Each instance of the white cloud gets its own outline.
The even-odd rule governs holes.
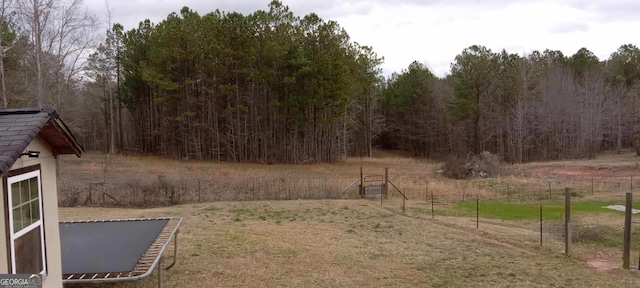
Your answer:
[[[589,30],[589,26],[585,23],[573,22],[565,22],[563,23],[559,23],[553,26],[550,30],[551,33],[555,33],[562,34],[574,32],[586,32]]]

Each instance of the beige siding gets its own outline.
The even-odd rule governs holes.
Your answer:
[[[0,197],[0,230],[0,274],[7,274],[9,270],[8,264],[7,245],[6,237],[7,237],[6,233],[7,229],[5,223],[6,204],[4,200],[4,197]],[[4,185],[1,184],[3,182],[0,182],[0,190],[2,193],[0,195],[4,195],[5,191],[4,190]],[[4,180],[3,176],[1,179]]]
[[[48,144],[39,137],[38,137],[29,144],[26,150],[40,151],[39,158],[29,158],[23,155],[13,166],[11,170],[41,164],[41,175],[43,199],[43,212],[45,227],[47,268],[47,276],[43,282],[43,288],[58,288],[62,287],[61,259],[58,212],[57,186],[56,175],[56,161]],[[0,222],[0,230],[3,236],[0,239],[0,273],[8,273],[7,258],[7,250],[5,222],[4,220]],[[0,205],[0,215],[5,219],[5,211],[7,204],[2,199],[2,205]],[[0,184],[0,190],[4,188]]]

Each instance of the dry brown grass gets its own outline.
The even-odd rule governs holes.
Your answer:
[[[174,160],[150,156],[109,156],[90,152],[82,158],[64,157],[60,182],[61,207],[88,204],[89,190],[96,192],[97,196],[91,197],[92,203],[100,205],[114,205],[118,204],[138,206],[139,202],[148,205],[228,200],[298,199],[357,198],[357,187],[355,186],[343,193],[341,191],[360,177],[360,167],[364,167],[364,175],[384,175],[384,168],[390,168],[391,178],[396,184],[409,179],[422,183],[431,176],[437,167],[437,163],[391,155],[387,155],[383,158],[350,158],[341,163],[325,163],[313,165],[276,164],[248,164]],[[118,202],[102,196],[102,191],[114,197]],[[169,199],[164,195],[174,192],[176,197]],[[163,192],[152,195],[145,195],[158,190]],[[105,182],[98,186],[95,182]]]
[[[507,166],[504,176],[488,179],[454,180],[439,177],[435,172],[441,165],[437,162],[407,158],[397,154],[375,151],[376,158],[351,158],[339,163],[325,163],[312,165],[223,163],[175,160],[149,156],[112,156],[90,153],[79,159],[66,156],[62,161],[59,191],[62,204],[75,206],[86,202],[90,183],[105,181],[100,185],[93,185],[91,190],[108,192],[122,202],[142,207],[168,204],[167,194],[176,193],[176,202],[189,204],[147,209],[104,208],[92,207],[61,208],[61,220],[164,216],[179,216],[185,219],[180,237],[179,265],[167,274],[168,287],[478,287],[628,287],[640,285],[635,272],[620,270],[620,248],[576,242],[571,259],[562,256],[561,232],[552,231],[554,223],[545,223],[544,246],[539,246],[538,222],[534,221],[506,221],[480,218],[480,229],[476,230],[475,217],[456,208],[456,201],[476,198],[534,202],[547,198],[550,183],[554,199],[560,199],[565,187],[570,187],[584,199],[622,200],[630,185],[628,177],[639,172],[634,163],[639,160],[630,153],[602,155],[596,160],[568,161]],[[337,193],[360,176],[359,167],[364,167],[364,175],[384,175],[384,168],[389,168],[391,181],[407,194],[406,211],[401,211],[402,199],[395,191],[380,205],[379,200],[358,200],[355,186],[344,194]],[[588,220],[590,224],[620,227],[621,217],[599,214]],[[154,287],[155,278],[115,287]],[[96,191],[93,204],[115,204]],[[429,196],[435,197],[436,219],[431,220]],[[287,201],[246,201],[244,200],[295,199]],[[593,188],[595,193],[591,195],[591,179],[595,179]],[[304,201],[297,198],[320,199]],[[323,200],[347,198],[352,200]]]
[[[602,271],[592,267],[595,262],[587,262],[578,257],[567,258],[552,249],[536,249],[524,242],[506,241],[503,235],[458,228],[440,220],[428,220],[417,214],[396,212],[386,205],[381,207],[378,202],[365,200],[296,200],[292,201],[219,202],[146,209],[61,208],[61,220],[170,216],[177,216],[185,218],[179,236],[179,255],[177,266],[165,274],[166,287],[548,287],[552,286],[573,287],[630,287],[640,285],[636,273],[615,268]],[[155,287],[157,278],[151,277],[143,281],[114,285],[112,287]],[[617,263],[616,255],[605,250],[599,253],[597,264]],[[509,234],[508,230],[501,228],[502,233]]]
[[[426,193],[456,201],[477,195],[484,199],[538,200],[548,194],[550,185],[552,195],[561,195],[566,186],[587,196],[598,199],[622,195],[631,189],[631,176],[636,176],[633,190],[640,189],[640,169],[635,166],[640,159],[631,153],[602,155],[596,160],[578,160],[543,163],[534,163],[507,166],[504,175],[489,179],[455,180],[440,177],[435,172],[441,166],[439,162],[407,158],[396,154],[376,151],[377,158],[349,158],[340,163],[323,163],[314,165],[218,163],[214,162],[175,160],[151,156],[108,156],[91,152],[82,158],[65,157],[61,167],[63,172],[60,178],[61,206],[72,206],[86,203],[91,182],[106,182],[90,188],[99,192],[104,191],[121,200],[122,204],[138,206],[142,203],[157,205],[211,201],[289,199],[340,199],[357,198],[357,187],[353,187],[344,193],[339,192],[360,177],[360,167],[364,168],[364,175],[384,175],[384,169],[389,168],[390,180],[412,199],[423,199]],[[95,205],[113,205],[118,203],[99,196],[92,199]],[[176,197],[168,198],[170,192],[176,193]],[[164,193],[154,193],[160,189]]]

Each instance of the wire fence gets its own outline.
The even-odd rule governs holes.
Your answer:
[[[144,207],[207,202],[220,201],[247,201],[270,200],[313,199],[358,199],[357,185],[348,190],[342,191],[355,181],[351,178],[304,178],[258,177],[218,176],[199,179],[187,179],[176,177],[159,176],[155,178],[133,178],[126,181],[109,181],[84,183],[80,184],[62,180],[59,189],[60,193],[59,206],[113,206]]]
[[[484,199],[491,199],[503,201],[536,201],[560,199],[564,198],[564,188],[570,188],[576,197],[595,199],[607,199],[613,197],[624,197],[625,192],[640,192],[640,170],[638,176],[595,178],[572,180],[557,178],[537,178],[511,177],[465,180],[454,180],[442,178],[426,179],[403,177],[394,178],[390,180],[406,191],[408,199],[425,199],[431,192],[440,198],[446,198],[450,201],[465,201],[478,195]]]
[[[565,189],[570,188],[572,219],[572,243],[603,244],[609,247],[622,247],[622,223],[624,212],[603,208],[609,205],[624,205],[626,192],[640,193],[640,175],[635,176],[572,179],[532,177],[505,177],[486,179],[461,180],[421,177],[390,177],[386,195],[380,192],[380,198],[369,199],[390,210],[466,231],[479,231],[488,238],[519,246],[523,245],[560,253],[565,250]],[[117,181],[98,181],[83,183],[62,178],[59,184],[59,206],[94,206],[145,207],[217,201],[249,201],[303,199],[360,199],[359,189],[359,179],[351,177],[335,178],[217,176],[201,178],[172,177],[157,175],[153,177],[130,177]],[[640,240],[640,229],[634,229],[633,237]],[[640,249],[640,241],[633,241],[633,249]]]
[[[121,179],[88,182],[82,182],[61,178],[59,185],[59,206],[91,205],[96,206],[152,206],[217,201],[283,200],[290,199],[359,199],[358,178],[269,177],[215,176],[200,178],[186,178],[178,176],[148,175],[137,177],[135,175]],[[451,203],[470,200],[477,196],[484,201],[491,200],[514,202],[549,201],[558,200],[563,198],[565,188],[571,188],[575,197],[589,199],[624,199],[624,193],[640,191],[640,175],[639,176],[596,178],[573,180],[554,178],[508,177],[485,179],[463,180],[454,180],[442,178],[410,177],[405,176],[389,178],[390,182],[405,193],[409,201],[427,199],[432,193],[439,203]],[[389,188],[389,193],[396,193],[393,188]]]
[[[378,204],[392,211],[459,229],[466,231],[476,231],[491,239],[499,239],[500,242],[520,247],[524,246],[559,253],[564,253],[566,236],[565,225],[566,214],[565,205],[565,191],[568,187],[570,203],[570,243],[584,247],[591,245],[622,248],[624,211],[616,211],[613,206],[618,205],[618,209],[625,204],[625,194],[631,190],[630,182],[627,190],[623,186],[622,178],[598,182],[593,180],[594,185],[589,181],[552,182],[551,189],[542,185],[530,190],[515,190],[508,193],[491,193],[485,189],[487,183],[459,183],[458,190],[442,192],[429,188],[426,184],[422,191],[413,191],[401,188],[408,197],[408,201],[398,193],[389,194],[387,198],[381,199]],[[640,239],[640,230],[632,229],[632,239]],[[640,249],[640,241],[632,241],[632,249]],[[637,229],[640,222],[633,222]],[[440,187],[436,182],[433,187]],[[577,188],[569,187],[575,184]]]

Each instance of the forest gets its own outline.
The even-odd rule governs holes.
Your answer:
[[[567,56],[558,50],[532,51],[524,55],[492,50],[480,44],[464,48],[455,58],[446,77],[437,77],[423,64],[416,61],[389,76],[382,75],[383,55],[378,55],[372,47],[355,42],[337,22],[323,19],[313,13],[299,17],[280,1],[272,1],[265,8],[246,15],[218,10],[201,15],[186,6],[157,23],[141,19],[138,27],[127,31],[119,23],[109,23],[108,31],[100,31],[97,17],[86,10],[81,0],[2,0],[0,10],[0,78],[2,86],[1,105],[6,108],[32,106],[56,108],[86,149],[115,153],[143,153],[183,159],[269,163],[306,163],[339,161],[345,158],[371,156],[374,148],[401,151],[415,157],[438,158],[453,156],[464,157],[490,151],[509,163],[563,159],[592,158],[604,150],[634,149],[640,156],[640,48],[625,42],[606,59],[600,59],[585,47]]]

